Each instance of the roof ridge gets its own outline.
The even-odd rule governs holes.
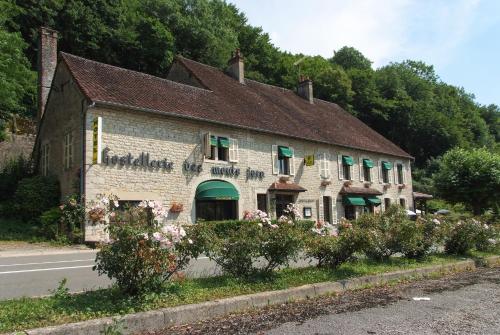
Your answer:
[[[97,61],[67,53],[61,51],[60,53],[63,57],[70,57],[77,58],[82,60],[112,68],[119,70],[140,75],[144,77],[157,79],[163,81],[180,86],[184,86],[189,88],[203,90],[203,91],[212,92],[212,91],[206,88],[199,87],[178,82],[157,76],[142,72],[106,63]]]

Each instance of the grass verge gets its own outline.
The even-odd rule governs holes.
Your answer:
[[[385,262],[377,262],[366,260],[360,260],[343,264],[336,270],[323,269],[312,267],[293,269],[288,268],[277,272],[272,278],[257,278],[251,281],[240,280],[227,276],[193,279],[189,279],[169,284],[162,293],[154,294],[138,298],[123,295],[117,288],[112,288],[69,295],[62,286],[53,296],[41,298],[24,298],[0,302],[0,332],[7,332],[67,323],[80,321],[108,316],[112,316],[186,304],[196,303],[223,298],[266,291],[283,289],[308,284],[342,279],[405,269],[410,269],[432,265],[452,263],[465,259],[463,257],[442,255],[433,255],[422,261],[418,261],[401,258],[393,258]]]

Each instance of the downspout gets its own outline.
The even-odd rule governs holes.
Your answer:
[[[89,108],[94,108],[96,103],[92,102],[91,104],[86,104],[87,100],[83,98],[81,103],[82,125],[82,158],[81,163],[80,186],[80,195],[81,199],[86,199],[86,187],[85,189],[86,181],[86,152],[87,148],[86,143],[86,120],[87,112]]]

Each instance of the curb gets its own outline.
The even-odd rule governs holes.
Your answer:
[[[342,280],[335,282],[325,282],[301,286],[283,290],[264,292],[228,298],[196,304],[186,305],[145,312],[113,317],[109,317],[74,323],[28,330],[10,334],[47,335],[90,335],[99,334],[118,319],[124,329],[122,334],[133,334],[143,331],[149,331],[160,330],[170,326],[186,324],[223,316],[229,314],[262,307],[307,299],[366,287],[380,285],[400,280],[421,278],[437,273],[462,272],[476,269],[476,264],[474,260],[466,260],[455,263],[431,266],[416,269],[404,270]],[[483,259],[483,265],[491,267],[500,265],[500,256],[493,256]]]

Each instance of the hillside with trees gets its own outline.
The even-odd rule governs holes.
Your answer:
[[[35,115],[36,101],[36,69],[37,29],[43,25],[60,31],[60,50],[95,60],[164,77],[176,53],[223,69],[233,50],[238,47],[244,55],[247,77],[267,83],[294,89],[297,83],[298,68],[293,64],[305,56],[282,51],[271,43],[269,35],[260,28],[249,24],[244,14],[233,5],[219,0],[0,0],[0,119],[5,123],[13,115]],[[486,147],[490,152],[497,152],[500,133],[500,110],[497,105],[480,105],[471,93],[442,81],[431,65],[415,60],[391,63],[379,68],[374,68],[371,61],[353,47],[344,47],[332,53],[331,57],[306,56],[300,65],[301,74],[308,76],[314,81],[314,93],[317,98],[335,102],[404,149],[415,157],[416,188],[425,189],[432,172],[434,160],[455,147],[467,149]]]

